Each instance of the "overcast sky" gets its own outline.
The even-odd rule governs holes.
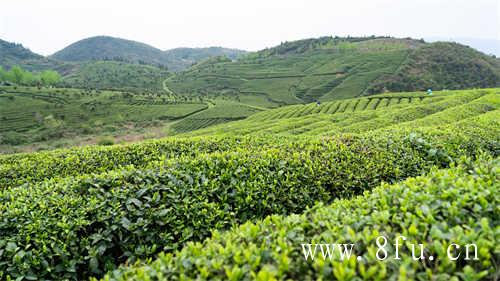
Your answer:
[[[251,50],[256,50],[276,45],[283,41],[330,35],[388,35],[400,37],[457,39],[468,38],[500,40],[500,0],[323,0],[204,0],[135,1],[125,0],[4,0],[0,9],[0,39],[20,43],[38,53],[48,55],[78,40],[95,35],[109,35],[143,42],[161,49],[167,49],[184,46],[191,47],[221,46]]]

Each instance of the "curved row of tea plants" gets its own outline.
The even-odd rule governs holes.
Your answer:
[[[161,251],[172,251],[187,242],[208,237],[213,229],[223,229],[245,221],[264,217],[271,214],[287,214],[301,211],[319,201],[329,202],[335,198],[351,196],[373,188],[383,182],[394,182],[426,172],[435,165],[447,166],[455,155],[472,155],[484,148],[482,143],[464,143],[464,136],[457,134],[454,142],[432,143],[426,141],[433,133],[429,131],[426,136],[416,136],[388,138],[384,136],[358,137],[348,136],[326,139],[281,140],[281,147],[264,149],[259,152],[243,149],[218,153],[204,154],[154,162],[152,166],[144,169],[125,169],[102,174],[51,180],[0,190],[0,232],[10,234],[0,239],[0,278],[81,279],[90,276],[98,276],[122,263],[153,256]]]
[[[392,186],[384,185],[364,195],[348,200],[337,200],[330,206],[318,205],[301,215],[283,216],[271,216],[255,223],[248,222],[225,233],[215,231],[211,238],[201,243],[188,243],[182,250],[161,255],[157,260],[146,265],[139,265],[110,272],[103,280],[316,280],[495,280],[498,276],[498,241],[500,212],[498,208],[500,197],[498,193],[500,162],[491,158],[475,162],[465,161],[460,165],[451,169],[434,171],[425,177],[414,178]],[[354,244],[352,256],[342,260],[338,250],[333,250],[332,259],[323,258],[321,251],[312,246],[311,253],[315,253],[314,259],[304,257],[303,243],[325,243]],[[420,257],[419,242],[425,248],[423,260],[413,260],[410,244],[415,244],[415,256]],[[474,247],[470,246],[470,260],[466,259],[466,244],[476,244],[478,260],[474,260]],[[399,260],[395,258],[395,242],[401,234],[406,240],[399,239]],[[451,246],[451,257],[460,257],[452,261],[447,252]],[[385,251],[378,252],[377,241]],[[452,243],[457,244],[460,249],[456,250]],[[380,236],[387,238],[386,245]]]
[[[319,105],[310,105],[290,106],[255,114],[244,120],[218,125],[189,133],[187,135],[232,135],[263,134],[268,135],[272,134],[289,135],[332,135],[340,133],[361,133],[382,128],[401,125],[415,127],[445,124],[454,122],[491,111],[497,111],[500,106],[500,89],[482,89],[465,91],[444,92],[426,98],[417,104],[411,103],[397,104],[384,110],[368,110],[340,113],[328,113],[330,103]],[[359,104],[363,99],[345,100]],[[300,108],[304,108],[308,113],[303,117]],[[437,121],[432,123],[426,121],[430,119]],[[326,109],[326,112],[321,112],[321,108]],[[343,103],[339,101],[330,104]],[[293,111],[291,116],[287,111]],[[312,106],[312,110],[307,108]]]
[[[73,176],[85,174],[99,173],[128,166],[141,167],[148,163],[186,155],[194,156],[200,153],[207,153],[219,151],[226,151],[235,149],[239,146],[249,149],[258,148],[269,142],[263,139],[243,138],[192,138],[188,139],[172,138],[148,141],[135,144],[108,146],[100,146],[80,147],[35,153],[0,156],[0,188],[12,187],[26,183],[34,183],[49,178]]]

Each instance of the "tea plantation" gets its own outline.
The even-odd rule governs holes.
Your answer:
[[[156,126],[168,128],[171,124],[171,133],[186,132],[216,124],[242,119],[252,114],[263,110],[263,108],[247,105],[239,102],[220,99],[210,99],[185,97],[145,90],[139,93],[123,90],[92,90],[88,89],[10,86],[0,86],[0,153],[4,150],[2,145],[8,148],[40,142],[49,142],[59,139],[70,139],[74,137],[123,133],[130,133],[130,128],[138,128],[145,129]]]
[[[338,101],[288,106],[270,110],[226,100],[213,104],[207,100],[204,104],[194,102],[183,110],[161,113],[184,117],[173,125],[181,135],[131,144],[79,147],[32,153],[0,155],[0,279],[5,280],[303,280],[406,280],[461,280],[498,279],[500,252],[496,243],[500,229],[499,191],[500,89],[470,90],[436,92],[432,95],[417,93],[391,93]],[[341,261],[337,258],[305,260],[300,243],[356,243],[356,256]],[[407,239],[400,259],[377,260],[377,238],[381,234],[391,241],[403,234]],[[451,243],[477,245],[478,260],[466,260],[464,255],[454,261],[447,259],[447,249]],[[137,96],[120,99],[137,105],[168,106],[155,96]],[[433,254],[434,260],[412,260],[410,243],[425,243],[427,257]],[[34,108],[46,102],[66,104],[59,96],[47,94],[39,97],[29,96]],[[196,120],[218,119],[239,120],[188,132],[198,128]],[[113,106],[105,103],[105,99],[124,95],[105,91],[95,109],[113,112]],[[98,98],[92,94],[68,91],[65,96],[89,100]],[[25,98],[23,94],[10,90],[6,95]],[[150,113],[138,109],[135,117],[139,118]],[[394,244],[388,243],[387,250],[394,252]]]

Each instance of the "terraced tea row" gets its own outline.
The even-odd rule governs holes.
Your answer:
[[[82,148],[64,149],[45,152],[0,156],[0,189],[30,183],[35,183],[47,179],[98,173],[130,166],[139,168],[145,166],[149,163],[184,156],[194,156],[205,153],[219,152],[236,150],[242,148],[252,151],[268,146],[279,146],[277,142],[249,138],[237,139],[224,139],[220,138],[202,139],[187,139],[169,138],[164,140],[146,141],[139,144],[119,145],[110,147],[94,146]]]
[[[385,95],[327,103],[319,105],[315,104],[290,106],[255,114],[245,120],[224,124],[193,132],[188,135],[235,135],[258,134],[309,135],[330,135],[347,132],[352,133],[359,133],[391,127],[426,126],[445,124],[467,118],[489,113],[498,115],[498,108],[500,104],[500,89],[490,89],[486,90],[454,91],[436,93],[432,96],[424,96],[418,93]],[[377,104],[384,104],[384,108],[372,110],[362,105]],[[418,102],[406,103],[400,101],[411,99],[410,98],[418,100]]]
[[[422,129],[418,135],[393,131],[392,135],[342,136],[327,139],[311,138],[290,138],[248,139],[252,146],[233,146],[246,141],[225,138],[214,141],[179,141],[169,148],[181,151],[175,159],[152,158],[141,167],[108,166],[102,174],[63,177],[66,170],[79,167],[93,152],[79,162],[78,156],[61,160],[61,177],[15,187],[5,188],[0,191],[0,212],[4,219],[0,223],[0,229],[9,231],[9,237],[0,242],[4,253],[0,258],[0,272],[4,272],[1,278],[26,276],[49,279],[81,279],[93,275],[98,276],[122,263],[153,256],[162,251],[171,251],[182,246],[185,242],[199,240],[209,236],[212,230],[228,228],[232,225],[274,214],[284,214],[300,212],[318,201],[329,202],[335,198],[352,196],[374,188],[382,182],[394,182],[423,173],[435,166],[445,167],[463,155],[475,156],[481,149],[495,155],[498,151],[497,135],[492,130],[476,131],[487,120],[480,119],[461,125],[464,133],[451,126],[448,130],[430,128]],[[25,155],[3,158],[4,163],[23,164],[23,159],[41,159],[44,154],[31,156]],[[37,170],[36,161],[30,165],[25,161],[21,173],[29,174]],[[141,158],[142,145],[136,145],[129,155]],[[119,150],[132,148],[117,146],[117,155],[123,155]],[[211,152],[221,148],[226,147],[227,152]],[[114,162],[104,156],[104,163]],[[467,133],[482,134],[482,138]],[[155,149],[154,143],[149,143],[151,150]],[[33,181],[28,175],[23,181]]]
[[[498,274],[496,270],[498,249],[494,242],[498,233],[498,223],[500,198],[498,192],[500,165],[499,160],[485,159],[476,162],[464,161],[457,167],[447,170],[433,171],[428,175],[390,186],[384,185],[362,196],[347,200],[337,200],[330,206],[319,205],[303,214],[286,217],[275,215],[254,223],[249,222],[224,233],[216,232],[203,243],[190,243],[180,251],[160,255],[156,261],[123,268],[108,274],[103,280],[276,280],[349,280],[353,279],[372,280],[413,279],[494,280]],[[346,250],[343,255],[335,248],[328,252],[324,248],[316,249],[320,243],[332,243],[345,244]],[[308,253],[301,245],[310,243],[312,251]],[[420,254],[418,243],[426,248]],[[397,250],[394,245],[397,239],[400,244]],[[348,250],[352,242],[352,252]]]
[[[96,122],[114,125],[125,122],[134,122],[157,119],[177,119],[207,108],[207,104],[183,101],[177,103],[161,97],[151,96],[146,100],[142,97],[120,92],[93,92],[58,89],[37,90],[33,88],[16,89],[12,88],[4,88],[0,101],[1,121],[0,132],[24,132],[34,128],[49,129],[50,125],[44,119],[50,116],[67,129],[74,128],[85,124],[92,125]]]

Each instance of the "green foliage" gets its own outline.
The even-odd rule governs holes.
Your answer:
[[[452,89],[475,88],[496,87],[500,87],[500,63],[496,60],[471,48],[466,47],[456,43],[436,42],[422,47],[413,52],[395,73],[381,76],[369,87],[368,92],[375,93],[383,91],[412,91],[430,89]]]
[[[246,135],[250,134],[271,135],[318,135],[329,136],[341,133],[363,133],[377,130],[405,128],[412,129],[453,123],[466,119],[488,114],[494,119],[498,114],[500,104],[499,89],[483,89],[479,90],[435,92],[434,96],[428,96],[424,93],[394,93],[377,95],[364,98],[322,103],[319,107],[316,103],[310,104],[289,106],[257,113],[244,120],[223,124],[192,132],[187,135]],[[491,128],[498,128],[498,121],[496,125]]]
[[[496,160],[487,159],[472,163],[467,160],[449,170],[434,171],[427,176],[409,180],[392,186],[384,185],[365,195],[348,200],[337,200],[330,206],[319,205],[303,214],[286,217],[274,215],[255,223],[246,223],[225,233],[215,232],[211,238],[202,243],[189,243],[183,250],[170,254],[163,254],[155,261],[146,265],[126,268],[108,274],[103,280],[248,280],[328,280],[333,279],[346,280],[359,278],[365,280],[438,280],[442,279],[465,280],[495,279],[498,248],[495,243],[498,232],[498,205],[500,201],[497,190],[500,163]],[[318,255],[313,261],[304,259],[301,243],[355,243],[354,256],[342,261],[336,251],[332,260],[324,260]],[[450,260],[447,255],[447,248],[452,242],[463,246],[472,242],[478,246],[478,261],[464,260],[463,252],[458,262]],[[412,260],[409,243],[423,243],[426,249],[425,256],[433,255],[434,261]],[[376,238],[382,235],[390,241],[385,248],[390,256],[386,261],[378,261]],[[395,260],[393,243],[398,235],[404,235],[408,240],[400,250],[400,260]],[[356,261],[356,255],[362,255],[362,261]]]
[[[61,78],[58,72],[49,70],[45,70],[47,71],[43,71],[40,75],[40,79],[43,85],[55,85],[59,82]]]
[[[33,73],[25,70],[18,66],[13,66],[8,72],[0,68],[0,81],[10,82],[19,85],[26,85],[31,86],[35,85],[42,86],[52,86],[58,84],[60,80],[60,75],[55,71],[50,70],[46,70],[40,73]]]
[[[164,51],[139,42],[106,36],[97,36],[84,39],[74,43],[59,51],[52,55],[53,58],[64,61],[93,61],[100,60],[124,62],[143,65],[146,64],[158,67],[164,70],[180,71],[185,69],[195,63],[206,59],[213,56],[220,56],[224,55],[233,59],[246,52],[239,50],[216,47],[204,48],[180,48]]]
[[[11,187],[28,183],[33,184],[37,182],[52,178],[62,178],[70,176],[87,175],[94,173],[100,173],[129,166],[141,167],[167,159],[185,156],[193,156],[198,153],[211,153],[217,151],[224,151],[236,147],[241,140],[241,146],[258,147],[263,144],[263,140],[259,141],[232,139],[216,139],[176,139],[152,140],[136,144],[107,147],[97,146],[57,150],[37,153],[7,155],[0,158],[0,188]],[[37,169],[26,169],[26,167],[37,167]]]
[[[136,92],[163,92],[163,81],[170,75],[167,71],[153,66],[110,61],[94,61],[92,62],[84,62],[77,66],[70,74],[63,77],[63,84],[67,86],[79,88],[106,89],[119,89]]]
[[[221,123],[244,119],[249,116],[257,112],[261,111],[261,109],[241,104],[223,102],[219,102],[218,104],[203,111],[189,116],[172,125],[173,130],[178,133],[191,131]]]
[[[254,97],[258,96],[268,100],[265,104],[260,100],[258,105],[270,108],[282,105],[313,102],[319,100],[323,102],[351,98],[389,91],[424,91],[431,87],[435,89],[454,89],[496,87],[500,86],[500,65],[497,60],[465,46],[451,43],[435,43],[429,44],[416,40],[379,37],[353,38],[343,38],[323,37],[316,39],[309,39],[283,43],[276,47],[250,54],[236,61],[210,60],[198,64],[183,72],[176,74],[165,81],[168,87],[178,95],[218,97],[223,96],[234,101],[242,100],[246,96]],[[256,105],[251,98],[246,100],[247,104]]]
[[[114,143],[114,139],[111,137],[102,137],[98,140],[97,144],[100,145],[106,146],[113,145]]]
[[[394,132],[390,138],[386,133],[355,137],[347,135],[329,139],[307,138],[302,139],[264,138],[205,140],[170,140],[164,144],[158,141],[130,146],[100,147],[12,156],[0,158],[2,178],[11,177],[0,193],[2,220],[0,227],[9,230],[9,237],[4,239],[5,254],[0,257],[0,272],[15,278],[26,275],[49,279],[81,279],[92,275],[98,276],[124,262],[151,257],[160,252],[178,249],[188,241],[199,241],[209,236],[212,230],[228,228],[233,225],[274,214],[287,214],[300,212],[307,206],[360,194],[377,186],[382,182],[395,182],[427,171],[436,165],[444,168],[461,155],[475,155],[480,149],[495,154],[497,147],[488,145],[480,139],[469,139],[467,134],[448,134],[444,139],[441,130],[433,129],[417,136]],[[20,249],[24,252],[18,261],[11,262]],[[486,132],[485,139],[494,139],[494,132]],[[473,128],[480,126],[480,121],[468,125]],[[94,173],[99,170],[107,171],[99,175],[83,173]],[[121,168],[120,165],[135,165]]]
[[[209,107],[204,102],[200,101],[179,100],[174,97],[163,94],[156,94],[149,92],[133,93],[125,91],[105,91],[59,88],[11,87],[0,87],[0,133],[15,132],[24,135],[21,144],[27,144],[42,140],[49,140],[63,136],[71,137],[77,134],[98,134],[111,126],[121,129],[132,124],[142,127],[147,127],[150,121],[159,120],[166,123],[173,121],[201,111]],[[53,120],[57,120],[60,126],[53,126],[44,119],[50,115]],[[56,73],[45,73],[49,80],[56,77]],[[1,143],[7,144],[7,142],[0,140]]]

